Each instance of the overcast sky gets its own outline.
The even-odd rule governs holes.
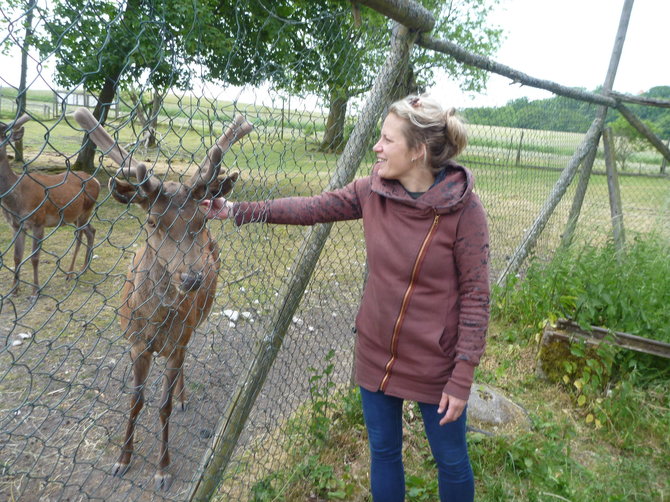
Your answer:
[[[564,85],[592,90],[604,83],[621,15],[624,0],[501,0],[500,6],[490,19],[505,30],[506,38],[499,51],[492,59],[534,77],[554,81]],[[670,85],[669,43],[670,39],[670,0],[635,0],[613,90],[626,93],[636,94],[658,85]],[[465,95],[445,79],[432,91],[441,95],[443,100],[456,107],[502,105],[511,99],[527,96],[531,98],[550,97],[550,93],[514,84],[507,78],[492,75],[485,95]]]
[[[506,38],[494,60],[534,77],[550,80],[568,86],[583,87],[590,91],[603,83],[607,71],[624,0],[502,0],[490,20],[505,30]],[[635,0],[622,55],[614,85],[615,91],[636,94],[658,85],[670,85],[670,65],[668,61],[670,34],[670,0]],[[511,99],[527,96],[532,99],[550,97],[551,93],[514,84],[506,78],[492,74],[486,94],[467,95],[460,92],[455,84],[445,77],[431,90],[446,104],[458,107],[503,105]],[[0,57],[0,85],[18,85],[20,66],[19,57]],[[47,89],[47,82],[41,80],[33,66],[28,79],[32,88]],[[239,99],[244,101],[246,94]]]

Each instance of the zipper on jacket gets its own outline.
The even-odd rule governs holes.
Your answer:
[[[428,233],[423,241],[416,259],[413,266],[409,284],[404,294],[400,310],[395,322],[390,348],[391,356],[385,367],[385,373],[379,388],[382,392],[385,391],[394,364],[397,359],[398,355],[397,351],[399,334],[408,307],[409,301],[414,289],[419,270],[427,251],[430,242],[436,231],[439,220],[439,215],[435,213],[433,221]]]

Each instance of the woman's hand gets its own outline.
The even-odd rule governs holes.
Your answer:
[[[233,204],[223,197],[218,198],[203,200],[200,205],[206,209],[206,217],[209,219],[226,219],[232,217],[232,212]]]
[[[457,420],[461,415],[467,405],[467,401],[443,393],[438,409],[438,414],[445,413],[443,418],[440,420],[439,425],[443,425],[450,422]]]

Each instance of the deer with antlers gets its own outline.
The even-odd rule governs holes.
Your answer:
[[[215,294],[219,265],[219,248],[206,225],[205,211],[199,204],[204,199],[224,195],[231,191],[238,174],[220,175],[222,157],[233,143],[252,130],[252,125],[240,114],[208,151],[198,171],[184,184],[174,181],[163,181],[149,172],[144,164],[136,162],[111,137],[85,108],[75,111],[76,119],[96,145],[121,167],[109,182],[110,193],[118,202],[138,204],[147,214],[145,229],[148,235],[145,244],[136,254],[130,267],[122,293],[122,302],[119,311],[121,326],[129,340],[134,382],[125,437],[118,460],[113,468],[113,475],[121,476],[127,471],[133,451],[133,437],[138,415],[144,404],[144,388],[154,353],[167,359],[159,410],[161,439],[157,471],[154,478],[157,490],[168,490],[173,478],[166,470],[170,463],[168,447],[168,424],[172,409],[173,394],[184,404],[183,364],[189,341],[196,327],[208,316]]]
[[[39,276],[39,257],[45,227],[57,227],[65,223],[74,225],[76,242],[72,261],[67,273],[67,278],[71,277],[82,240],[82,233],[87,237],[87,252],[82,271],[90,265],[95,234],[95,228],[89,223],[100,189],[100,184],[93,176],[81,171],[68,171],[55,175],[50,175],[25,171],[20,175],[16,174],[10,166],[7,151],[10,135],[13,142],[23,138],[24,130],[23,124],[31,118],[25,113],[11,125],[0,122],[0,204],[5,217],[14,230],[14,280],[11,292],[15,294],[19,292],[20,268],[23,258],[26,234],[33,235],[33,250],[30,258],[33,266],[33,291],[32,298],[36,298],[40,291]]]

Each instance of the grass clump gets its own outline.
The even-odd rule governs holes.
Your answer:
[[[667,300],[670,296],[670,262],[667,258],[670,252],[670,245],[655,236],[635,237],[632,243],[620,252],[616,251],[612,242],[602,247],[585,245],[581,247],[558,251],[551,261],[533,260],[523,278],[517,277],[508,282],[505,288],[496,292],[496,301],[493,306],[492,315],[500,319],[504,318],[522,328],[520,337],[530,337],[544,321],[561,317],[573,320],[585,329],[592,325],[606,327],[615,331],[621,331],[670,343],[670,311],[667,307]]]

